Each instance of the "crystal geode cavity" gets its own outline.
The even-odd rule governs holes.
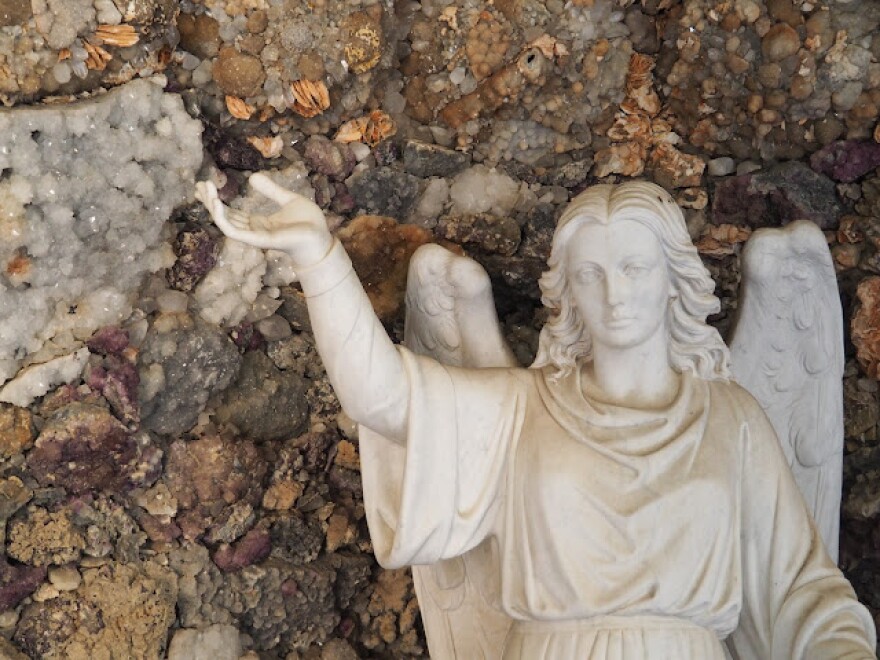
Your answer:
[[[0,309],[17,311],[0,317],[0,384],[13,376],[21,366],[71,352],[100,327],[120,322],[130,314],[132,296],[145,274],[170,265],[175,257],[161,236],[163,225],[174,208],[189,197],[202,156],[200,123],[186,115],[181,99],[148,80],[139,80],[83,102],[0,110]]]

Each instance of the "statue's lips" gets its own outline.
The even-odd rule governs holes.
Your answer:
[[[631,325],[636,321],[635,317],[625,317],[623,318],[617,318],[606,320],[605,323],[606,327],[614,329],[620,329],[625,328]]]

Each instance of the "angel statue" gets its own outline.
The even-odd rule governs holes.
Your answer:
[[[410,265],[407,347],[394,346],[379,322],[342,246],[329,232],[319,207],[256,173],[250,183],[281,206],[272,216],[254,216],[223,207],[212,184],[200,184],[198,195],[226,236],[259,247],[285,250],[298,268],[318,348],[342,406],[363,427],[360,442],[365,503],[374,551],[383,567],[413,566],[432,657],[577,660],[875,659],[874,623],[826,551],[769,420],[755,399],[729,378],[729,350],[705,317],[719,308],[712,281],[688,235],[680,208],[661,187],[645,182],[593,186],[573,199],[560,217],[540,289],[551,316],[541,332],[538,356],[529,368],[520,367],[503,344],[486,274],[469,261],[428,248]]]

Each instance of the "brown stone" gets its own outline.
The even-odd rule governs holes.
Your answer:
[[[343,513],[334,513],[329,517],[325,540],[327,551],[331,553],[352,542],[356,539],[356,532],[349,523],[348,517]]]
[[[265,39],[260,35],[250,34],[241,38],[238,44],[239,47],[242,52],[256,56],[259,56],[265,44]]]
[[[735,53],[728,53],[726,57],[727,68],[732,73],[736,75],[740,75],[746,72],[751,66],[749,62]]]
[[[857,244],[848,243],[836,245],[830,249],[837,272],[856,267],[860,259],[862,248]]]
[[[27,409],[4,403],[0,403],[0,458],[8,458],[22,452],[30,446],[34,438],[34,433],[31,414]]]
[[[247,30],[253,34],[261,34],[268,26],[268,13],[264,10],[257,10],[249,14],[247,21]]]
[[[357,448],[354,444],[346,440],[343,440],[338,443],[336,456],[334,461],[337,466],[356,471],[360,471],[360,460]]]
[[[33,15],[32,11],[31,0],[0,0],[0,27],[9,26],[23,25],[27,23]]]
[[[849,117],[857,121],[868,121],[877,119],[878,115],[878,105],[869,93],[863,92],[858,98],[856,102],[850,110]]]
[[[260,61],[257,57],[239,52],[230,46],[222,49],[213,66],[213,75],[215,81],[224,93],[242,98],[254,96],[258,94],[265,78],[265,74]]]
[[[791,26],[786,23],[776,23],[764,36],[762,42],[762,50],[764,55],[768,60],[777,62],[796,53],[800,47],[800,39],[796,31]]]
[[[742,23],[740,17],[736,13],[730,12],[721,20],[721,28],[728,32],[734,32],[738,30]]]
[[[757,76],[759,81],[762,86],[768,89],[774,89],[779,86],[781,78],[781,68],[779,64],[773,63],[767,63],[758,67]]]
[[[343,23],[344,44],[343,48],[349,68],[353,73],[358,74],[368,71],[379,63],[385,44],[385,39],[381,24],[381,13],[378,17],[368,10],[351,13]],[[381,9],[381,5],[372,5]]]
[[[273,484],[268,488],[264,494],[262,502],[263,507],[270,510],[277,510],[282,511],[291,509],[303,491],[303,486],[297,482],[289,480],[284,480]]]
[[[314,81],[321,80],[326,73],[323,60],[318,52],[309,50],[303,53],[298,60],[297,65],[301,78]]]
[[[792,27],[796,27],[804,22],[803,14],[794,4],[791,0],[768,0],[767,5],[768,12],[773,18],[786,23]]]
[[[32,507],[27,516],[16,520],[10,525],[7,552],[8,556],[23,563],[34,566],[60,565],[78,560],[85,545],[85,541],[77,528],[73,525],[70,515],[67,510],[52,513],[40,507]]]
[[[220,43],[218,21],[206,14],[195,15],[187,14],[181,14],[178,19],[178,28],[180,35],[180,47],[197,56],[203,58],[213,57],[217,54]]]
[[[799,75],[795,75],[792,80],[790,91],[792,97],[796,100],[806,100],[813,93],[814,87],[812,82],[809,78]]]
[[[880,364],[880,277],[872,276],[862,281],[857,287],[857,297],[860,304],[853,318],[851,329],[852,341],[856,348],[858,360],[869,376],[873,378],[878,378],[878,364]]]

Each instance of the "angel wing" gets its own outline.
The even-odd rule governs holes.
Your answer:
[[[492,297],[491,286],[488,276],[481,266],[469,258],[456,255],[437,245],[429,244],[419,248],[410,261],[406,295],[405,344],[412,352],[430,356],[447,365],[481,368],[519,366],[503,337]],[[463,555],[426,566],[414,566],[412,573],[431,656],[437,660],[496,660],[501,658],[505,639],[512,621],[500,608],[500,580],[497,548],[492,538]],[[361,433],[373,433],[362,426]]]
[[[801,491],[813,515],[830,555],[837,562],[842,475],[843,419],[842,381],[844,363],[842,313],[832,258],[822,231],[810,221],[798,221],[779,229],[763,229],[755,232],[744,249],[739,313],[730,343],[732,371],[735,380],[755,396],[771,420]]]

